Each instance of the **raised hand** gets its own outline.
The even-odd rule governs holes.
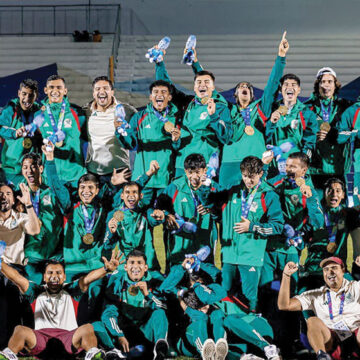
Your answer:
[[[111,179],[111,183],[114,185],[120,185],[129,181],[129,179],[131,176],[131,171],[127,168],[126,168],[119,172],[118,173],[116,169],[113,170],[113,173]]]
[[[112,272],[116,270],[119,265],[125,262],[126,261],[121,259],[124,255],[122,252],[118,251],[117,253],[115,249],[112,251],[112,255],[110,260],[109,261],[105,258],[107,257],[102,257],[103,263],[104,261],[104,266],[108,271]]]
[[[270,121],[275,124],[276,123],[277,123],[281,116],[281,113],[277,110],[273,112],[271,116]]]
[[[45,156],[47,161],[51,161],[54,160],[54,149],[55,147],[53,143],[49,141],[47,145],[43,145],[41,148]]]
[[[115,233],[117,229],[118,225],[117,219],[113,218],[108,222],[108,226],[111,233]]]
[[[208,114],[211,115],[213,115],[215,113],[216,109],[216,105],[214,101],[214,99],[210,98],[207,103],[208,107],[207,105]]]
[[[160,168],[160,167],[157,161],[156,160],[152,160],[150,163],[149,170],[145,173],[150,177],[157,173]]]
[[[278,55],[282,57],[285,57],[287,52],[288,52],[289,48],[290,48],[288,40],[286,38],[287,31],[284,31],[281,41],[279,45],[279,48]]]
[[[298,271],[298,265],[293,262],[288,262],[285,266],[283,272],[286,275],[290,277],[293,274]]]
[[[179,140],[181,134],[181,130],[179,128],[175,127],[173,128],[175,129],[171,130],[172,141],[174,142],[178,141],[178,138]]]
[[[29,187],[24,183],[20,183],[20,188],[22,195],[23,196],[17,196],[17,198],[20,202],[26,206],[27,206],[32,204],[30,194]]]
[[[161,221],[165,219],[165,215],[163,211],[159,209],[155,209],[152,214],[149,215],[154,218],[156,220]]]

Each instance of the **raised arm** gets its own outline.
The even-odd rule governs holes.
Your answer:
[[[11,281],[19,288],[20,292],[24,294],[28,289],[29,287],[29,281],[23,276],[14,268],[2,261],[1,264],[1,271],[4,276]]]

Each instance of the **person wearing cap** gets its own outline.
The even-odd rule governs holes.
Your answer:
[[[286,38],[286,33],[285,31],[279,45],[278,55],[261,98],[257,100],[254,97],[254,93],[253,86],[248,82],[239,82],[236,87],[234,96],[236,100],[236,105],[231,106],[231,116],[233,124],[234,133],[232,139],[232,143],[228,145],[224,145],[219,177],[219,183],[223,186],[231,185],[241,182],[241,173],[233,170],[239,169],[241,161],[247,156],[252,155],[261,158],[262,153],[266,150],[265,143],[265,132],[266,120],[271,114],[272,103],[276,94],[283,72],[286,62],[286,54],[289,49],[289,44]]]
[[[282,97],[281,101],[274,100],[273,105],[273,112],[269,120],[266,124],[266,143],[272,147],[281,147],[276,157],[276,164],[274,160],[269,168],[269,173],[273,176],[283,172],[282,165],[287,158],[291,153],[300,151],[304,153],[311,159],[316,143],[316,135],[318,131],[318,125],[316,119],[316,115],[305,105],[298,99],[301,90],[299,77],[293,74],[285,74],[280,80],[279,92],[280,90]]]
[[[333,176],[342,177],[344,172],[343,163],[343,146],[338,144],[337,140],[338,132],[336,126],[340,120],[342,114],[353,102],[339,97],[338,95],[341,85],[334,70],[329,67],[323,67],[318,71],[314,85],[314,90],[309,99],[305,102],[316,115],[316,119],[319,127],[317,134],[317,138],[315,150],[312,158],[310,172],[316,188],[322,188],[322,184],[328,179]]]
[[[360,335],[358,332],[360,325],[360,282],[356,281],[349,281],[344,278],[345,268],[343,261],[337,257],[330,257],[321,261],[320,266],[323,271],[323,278],[326,284],[320,288],[308,291],[294,297],[290,298],[290,280],[292,275],[297,272],[298,266],[293,262],[287,263],[284,269],[278,299],[278,306],[280,310],[287,311],[297,311],[312,310],[315,315],[307,320],[307,335],[309,342],[316,354],[318,360],[342,359],[345,351],[354,358],[353,350],[359,355]]]

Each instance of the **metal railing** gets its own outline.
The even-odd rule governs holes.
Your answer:
[[[0,5],[0,35],[61,35],[70,34],[75,30],[86,30],[90,32],[98,30],[103,34],[113,34],[118,19],[114,15],[116,12],[119,17],[119,4],[108,4],[100,5],[90,4],[88,5],[26,5],[10,6]]]
[[[115,75],[114,73],[115,71],[115,66],[117,59],[119,46],[120,42],[121,28],[121,7],[122,6],[118,5],[116,20],[114,32],[114,35],[112,47],[112,51],[111,55],[109,59],[109,77],[114,84]]]

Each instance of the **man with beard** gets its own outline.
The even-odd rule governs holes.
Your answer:
[[[86,161],[86,166],[89,172],[99,175],[102,183],[104,181],[109,182],[114,168],[130,168],[129,153],[127,149],[120,147],[115,135],[115,107],[119,104],[114,95],[113,85],[110,79],[106,76],[100,76],[95,78],[92,84],[93,90],[93,99],[85,108],[87,119],[87,135],[89,142]],[[135,108],[128,104],[123,104],[126,116],[125,120],[129,121],[133,114],[137,112]]]
[[[301,151],[306,154],[311,159],[316,143],[316,135],[318,131],[318,125],[316,119],[316,115],[311,111],[302,103],[298,100],[298,96],[301,90],[300,85],[300,80],[295,74],[286,74],[280,80],[279,92],[281,90],[282,100],[274,102],[273,109],[275,109],[266,125],[266,143],[281,149],[275,154],[277,164],[273,161],[270,171],[271,176],[285,173],[284,165],[288,156],[292,153]]]
[[[15,201],[15,197],[13,189],[8,185],[0,184],[0,239],[6,242],[6,248],[0,262],[9,264],[20,271],[23,275],[25,272],[24,268],[25,262],[24,246],[25,234],[36,235],[40,233],[39,221],[31,201],[30,193],[28,187],[21,182],[20,187],[22,195],[17,197],[25,207],[27,213],[20,213],[14,209]],[[0,278],[0,323],[3,324],[0,329],[0,345],[4,345],[3,341],[7,341],[14,328],[17,324],[21,323],[21,319],[25,303],[21,302],[18,290],[2,276]]]
[[[44,168],[40,155],[33,153],[29,153],[24,156],[22,160],[22,174],[25,179],[30,190],[30,196],[35,212],[39,219],[41,229],[39,235],[27,235],[25,243],[25,256],[28,261],[26,266],[26,270],[29,279],[38,284],[42,281],[43,268],[44,262],[53,257],[60,256],[58,246],[62,239],[63,221],[63,215],[60,209],[59,203],[51,190],[43,181],[43,174]]]
[[[6,179],[16,185],[22,181],[21,170],[21,166],[19,159],[25,154],[29,152],[35,151],[39,152],[41,145],[41,138],[38,133],[33,137],[22,137],[26,134],[24,126],[33,122],[34,114],[38,111],[40,107],[36,100],[38,93],[38,84],[35,80],[29,79],[21,81],[18,92],[18,98],[11,100],[3,109],[0,116],[0,137],[4,139],[1,155],[2,172],[4,171]]]
[[[64,78],[58,75],[53,75],[48,78],[44,91],[47,97],[43,102],[42,110],[34,115],[42,115],[44,119],[40,129],[43,139],[48,139],[56,145],[54,155],[59,177],[62,181],[72,183],[72,187],[76,187],[76,183],[80,176],[85,173],[84,162],[81,146],[81,126],[85,119],[79,108],[75,108],[69,101],[67,97],[68,90],[67,90]]]
[[[317,360],[329,360],[333,359],[338,360],[348,358],[358,358],[360,342],[358,331],[360,324],[360,304],[359,297],[360,289],[358,281],[349,281],[344,278],[345,268],[344,264],[340,258],[335,257],[331,257],[321,261],[320,266],[322,268],[325,285],[320,288],[308,291],[294,297],[290,298],[290,280],[292,275],[298,270],[298,266],[293,262],[287,263],[283,271],[281,285],[278,297],[278,306],[280,310],[287,311],[301,311],[310,310],[314,312],[315,316],[307,319],[307,335],[309,342],[317,356]]]
[[[154,160],[158,161],[160,168],[142,191],[143,196],[142,202],[146,205],[152,205],[155,199],[159,194],[169,183],[174,174],[175,152],[180,147],[180,129],[176,125],[179,116],[179,112],[175,105],[171,103],[171,87],[169,83],[165,81],[159,80],[152,83],[149,88],[150,94],[150,102],[144,110],[134,115],[130,121],[130,126],[125,137],[117,132],[116,135],[122,145],[129,150],[136,149],[136,154],[133,174],[132,177],[134,179],[143,174],[149,166],[150,162]]]
[[[34,356],[41,354],[46,348],[48,341],[53,338],[58,339],[63,345],[67,354],[76,354],[84,350],[86,351],[85,360],[104,359],[104,354],[97,346],[97,341],[92,325],[86,324],[79,327],[76,320],[77,306],[76,301],[87,291],[90,284],[116,269],[119,264],[120,257],[113,254],[110,261],[103,257],[104,266],[71,283],[65,283],[66,277],[63,263],[55,261],[49,261],[45,268],[43,278],[45,285],[38,285],[28,280],[12,267],[3,264],[1,272],[18,287],[22,294],[32,301],[35,321],[35,330],[25,326],[17,326],[6,348],[0,354],[0,360],[17,360],[17,354],[23,350]]]
[[[337,141],[338,131],[336,127],[340,120],[342,114],[352,103],[345,99],[339,98],[338,95],[341,85],[334,70],[329,67],[324,67],[318,71],[314,85],[314,91],[309,99],[305,102],[316,115],[319,128],[317,134],[317,138],[315,151],[311,160],[311,166],[309,172],[312,176],[314,182],[315,188],[320,189],[326,180],[333,176],[342,177],[344,172],[343,163],[343,146],[339,145]]]

